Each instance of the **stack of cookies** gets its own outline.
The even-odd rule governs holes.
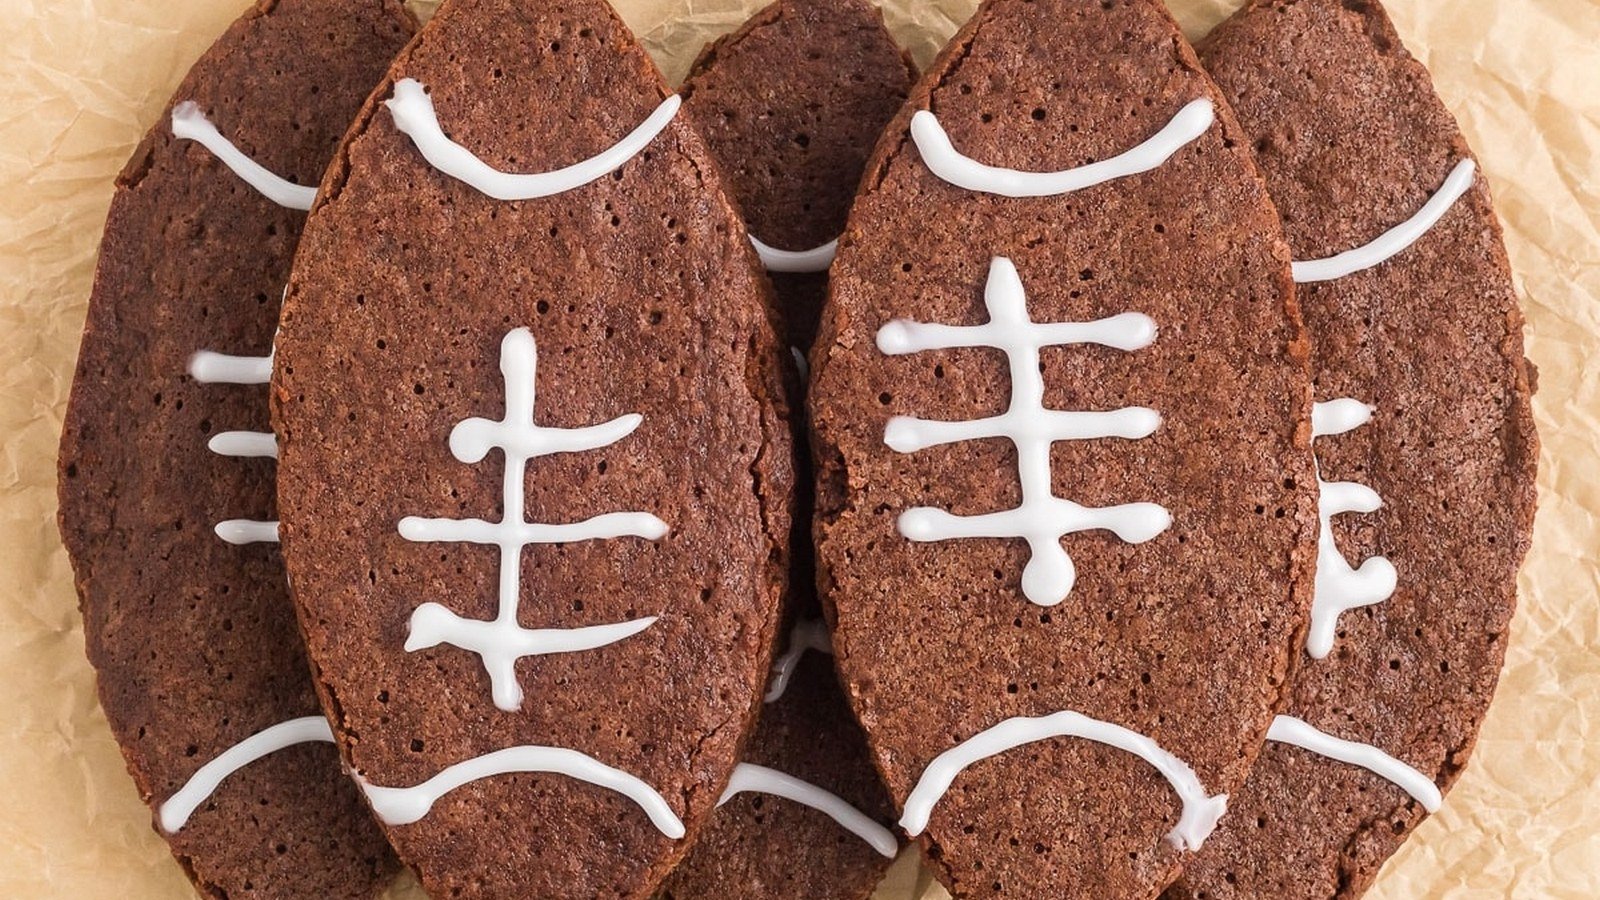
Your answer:
[[[117,182],[61,445],[61,515],[107,716],[160,831],[200,892],[209,897],[372,897],[404,863],[435,898],[868,898],[907,838],[954,897],[1347,897],[1357,895],[1461,773],[1495,686],[1533,518],[1536,447],[1520,312],[1485,181],[1458,129],[1375,0],[1257,0],[1192,49],[1157,0],[988,0],[920,78],[867,0],[781,0],[706,50],[675,93],[605,0],[450,0],[421,28],[397,0],[261,0],[196,64]]]

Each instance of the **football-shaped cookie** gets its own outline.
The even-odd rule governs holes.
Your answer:
[[[862,170],[881,129],[899,108],[916,75],[883,26],[881,14],[863,0],[782,0],[760,11],[745,26],[705,48],[684,86],[685,112],[704,136],[775,283],[779,321],[798,360],[814,331],[834,239],[842,228]],[[864,899],[871,893],[897,852],[891,805],[839,689],[814,591],[808,530],[802,530],[791,576],[794,621],[749,747],[716,816],[666,883],[662,896],[676,900],[720,900],[727,897]]]
[[[347,138],[308,225],[284,310],[274,383],[283,546],[319,689],[345,756],[398,851],[434,897],[648,897],[682,855],[726,788],[765,686],[779,624],[791,516],[793,459],[777,347],[755,254],[701,143],[645,53],[602,0],[534,4],[505,0],[449,0],[401,57]]]
[[[1535,503],[1536,437],[1530,411],[1530,368],[1523,359],[1522,320],[1488,189],[1458,128],[1377,2],[1276,1],[1253,4],[1222,25],[1208,41],[1204,58],[1237,112],[1286,224],[1312,350],[1322,517],[1315,606],[1290,704],[1218,833],[1188,867],[1174,896],[1321,898],[1357,896],[1458,777],[1470,753],[1501,669],[1518,568],[1528,547]]]
[[[910,834],[917,835],[936,874],[958,897],[1154,896],[1177,875],[1185,851],[1201,846],[1259,749],[1280,701],[1310,606],[1317,524],[1307,349],[1291,287],[1288,250],[1246,142],[1168,14],[1154,1],[996,0],[984,4],[924,78],[876,150],[841,242],[819,337],[811,355],[819,585],[835,619],[834,647],[847,690]]]
[[[394,867],[387,846],[340,767],[316,702],[275,539],[273,437],[268,424],[267,376],[280,299],[310,200],[342,134],[415,25],[398,2],[387,0],[284,0],[259,4],[236,21],[194,66],[119,178],[107,222],[60,450],[60,525],[73,565],[102,704],[140,792],[156,812],[156,824],[199,891],[209,897],[356,897],[369,895]]]

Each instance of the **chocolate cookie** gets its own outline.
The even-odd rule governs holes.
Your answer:
[[[1498,677],[1515,599],[1515,575],[1529,543],[1535,500],[1536,443],[1520,313],[1489,192],[1460,131],[1376,1],[1276,0],[1252,5],[1221,26],[1205,45],[1205,60],[1235,108],[1286,223],[1312,349],[1323,519],[1313,623],[1288,708],[1246,785],[1233,795],[1224,825],[1187,869],[1173,897],[1354,897],[1370,886],[1380,867],[1455,781],[1466,761]]]
[[[284,309],[274,384],[275,421],[281,438],[279,497],[285,553],[318,685],[343,750],[396,848],[436,897],[647,897],[686,851],[732,775],[763,690],[778,630],[791,516],[793,458],[764,278],[706,151],[643,50],[602,0],[449,0],[397,62],[347,138],[308,225]]]
[[[705,48],[683,89],[686,112],[699,128],[753,231],[792,247],[823,247],[819,252],[793,253],[758,244],[777,288],[779,316],[792,347],[808,347],[815,329],[834,238],[841,230],[863,166],[882,127],[903,102],[915,72],[883,28],[881,14],[863,0],[782,0],[756,14],[743,28]],[[732,897],[863,898],[869,896],[895,855],[899,842],[886,827],[893,813],[827,658],[806,650],[828,651],[827,631],[817,607],[810,566],[794,566],[796,622],[737,780],[749,788],[737,797],[726,791],[723,807],[666,884],[663,896],[677,900]],[[796,557],[810,560],[808,532]],[[810,272],[787,271],[797,266],[817,268]]]
[[[914,67],[888,34],[879,11],[864,0],[780,0],[757,13],[741,28],[704,48],[683,88],[684,110],[705,140],[726,177],[730,195],[740,209],[774,281],[787,343],[803,352],[811,345],[826,287],[826,274],[868,156],[883,128],[901,106],[916,76]]]
[[[326,738],[273,537],[273,438],[268,426],[266,375],[279,302],[311,195],[347,125],[415,25],[398,2],[380,0],[282,0],[260,3],[235,22],[196,64],[120,176],[107,222],[60,450],[60,527],[72,561],[103,707],[139,790],[155,811],[157,826],[201,894],[211,897],[356,897],[369,895],[395,868],[387,847],[329,746],[274,747]]]
[[[812,418],[818,485],[819,583],[836,619],[833,640],[848,693],[903,817],[939,878],[959,897],[1156,896],[1211,830],[1259,749],[1278,706],[1310,604],[1317,524],[1307,351],[1278,220],[1240,132],[1172,20],[1158,3],[995,0],[985,3],[923,79],[877,149],[842,240],[813,361]]]

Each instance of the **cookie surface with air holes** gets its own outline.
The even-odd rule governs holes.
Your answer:
[[[400,58],[340,150],[340,171],[311,217],[285,305],[274,384],[284,548],[312,662],[343,749],[397,850],[434,897],[648,897],[685,852],[726,788],[765,686],[786,577],[793,470],[790,427],[758,260],[705,152],[652,63],[604,1],[451,0]]]
[[[309,202],[343,132],[415,25],[398,3],[376,0],[280,0],[248,11],[195,63],[119,178],[105,231],[61,444],[60,525],[79,589],[87,646],[107,719],[157,825],[197,889],[206,896],[368,897],[396,868],[391,854],[330,746],[291,745],[248,762],[224,755],[279,725],[320,716],[275,543],[273,436],[269,427],[266,379],[279,304]]]
[[[1150,0],[1099,3],[995,1],[984,4],[925,77],[877,150],[844,233],[812,363],[819,584],[838,615],[833,643],[847,691],[903,816],[936,874],[958,896],[1154,896],[1176,876],[1187,851],[1202,845],[1263,742],[1309,611],[1317,527],[1307,351],[1280,226],[1236,125],[1166,11]]]

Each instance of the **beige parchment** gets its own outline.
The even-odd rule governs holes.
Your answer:
[[[1390,10],[1410,49],[1428,65],[1448,106],[1459,118],[1492,184],[1528,317],[1528,352],[1541,371],[1535,409],[1542,438],[1541,507],[1502,685],[1471,766],[1441,812],[1429,820],[1386,868],[1373,898],[1600,898],[1600,459],[1600,4],[1593,0],[1391,0]],[[97,705],[68,565],[55,530],[55,451],[98,241],[116,173],[190,64],[245,6],[247,0],[0,0],[0,291],[0,853],[0,897],[120,897],[136,900],[190,896],[185,880],[154,833]],[[675,82],[707,39],[735,27],[764,0],[617,0],[615,4]],[[976,6],[974,0],[880,0],[897,39],[924,65]],[[907,853],[878,893],[878,900],[943,899]],[[1169,0],[1191,39],[1203,34],[1241,0]],[[390,891],[395,899],[423,896],[409,881]]]

